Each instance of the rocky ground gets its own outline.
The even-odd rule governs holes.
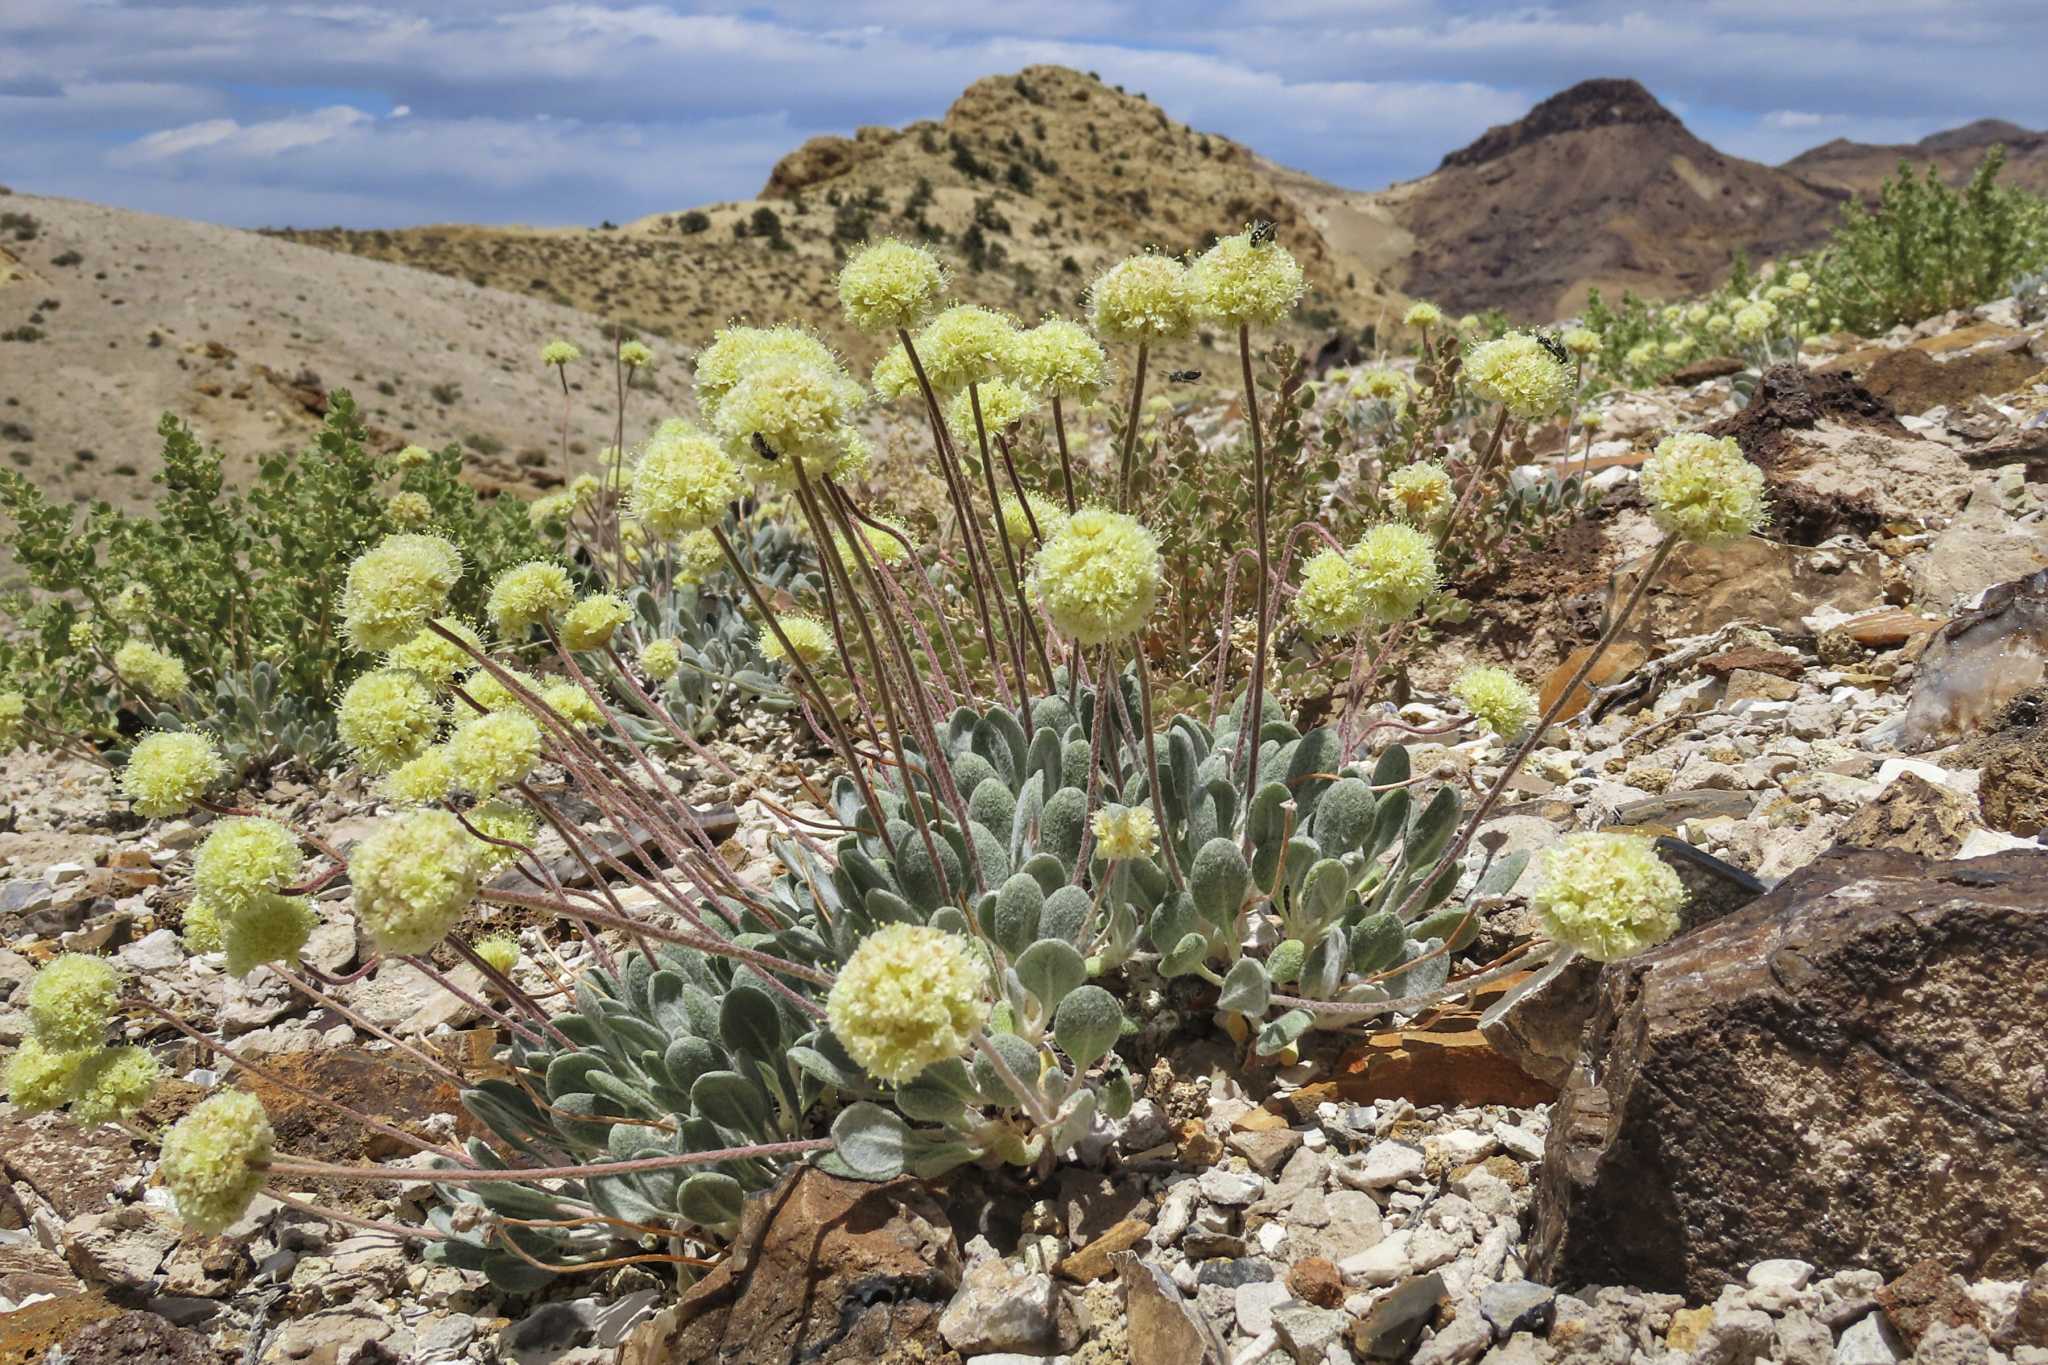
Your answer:
[[[2048,955],[2048,738],[2041,662],[2047,639],[2048,342],[2010,301],[1868,345],[1809,356],[1823,374],[1772,373],[1747,397],[1725,375],[1613,400],[1592,459],[1603,487],[1598,567],[1620,594],[1649,535],[1632,487],[1644,440],[1667,428],[1720,421],[1769,472],[1781,514],[1774,539],[1673,563],[1645,615],[1476,841],[1476,860],[1589,827],[1656,833],[1695,889],[1686,933],[1628,966],[1567,971],[1489,1028],[1461,1009],[1360,1038],[1321,1037],[1284,1071],[1249,1064],[1196,1019],[1149,1055],[1142,1098],[1095,1155],[1043,1184],[970,1172],[935,1185],[853,1186],[813,1172],[749,1213],[731,1257],[683,1296],[637,1266],[506,1298],[469,1273],[423,1265],[412,1246],[265,1200],[222,1239],[182,1239],[134,1136],[0,1113],[0,1361],[882,1361],[1168,1365],[1414,1362],[2048,1362],[2048,1061],[2037,967]],[[177,941],[197,826],[141,827],[90,766],[30,753],[0,773],[0,1045],[23,1036],[13,996],[38,963],[64,947],[111,953],[155,1002],[253,1062],[287,1148],[332,1159],[391,1158],[384,1139],[294,1096],[312,1088],[430,1135],[465,1129],[457,1097],[427,1069],[262,971],[239,984]],[[465,1008],[409,966],[385,965],[343,990],[347,1008],[471,1073],[489,1065],[490,1035]],[[763,717],[723,740],[744,781],[692,793],[739,807],[736,862],[766,869],[764,794],[790,804],[816,762]],[[318,788],[282,778],[260,800],[343,844],[366,830],[375,809],[354,784]],[[173,1074],[143,1124],[169,1123],[230,1070],[218,1055],[165,1027],[147,1033]],[[1492,741],[1416,749],[1417,769],[1483,785],[1502,755]],[[340,889],[308,956],[337,974],[362,960]],[[394,1186],[316,1195],[357,1215],[408,1222],[419,1212]],[[1563,608],[1529,615],[1554,659],[1585,637]],[[1484,943],[1503,948],[1526,928],[1515,894],[1489,913]],[[538,925],[506,920],[533,956],[578,957]],[[1426,687],[1403,713],[1419,722],[1437,715]]]

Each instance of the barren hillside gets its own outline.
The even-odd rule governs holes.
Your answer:
[[[246,470],[263,454],[300,443],[318,422],[331,388],[352,390],[381,444],[464,442],[481,484],[542,485],[555,479],[562,400],[556,377],[540,367],[536,350],[551,335],[567,336],[593,355],[604,347],[597,318],[553,303],[226,228],[78,202],[16,193],[0,198],[10,226],[0,237],[0,453],[49,488],[128,505],[147,499],[158,456],[154,430],[163,411],[178,413]],[[584,365],[577,436],[603,425],[590,414],[611,410],[611,383],[593,364]],[[652,382],[684,392],[686,371],[678,365]]]
[[[1737,248],[1763,260],[1808,246],[1823,236],[1844,193],[1816,187],[1782,170],[1724,155],[1693,135],[1641,85],[1631,80],[1590,80],[1543,101],[1521,120],[1493,128],[1466,147],[1448,154],[1437,172],[1379,194],[1375,200],[1414,242],[1397,282],[1407,291],[1459,310],[1499,307],[1519,318],[1547,320],[1580,306],[1589,287],[1671,296],[1707,288],[1726,271]]]
[[[1959,186],[1967,181],[1992,145],[2004,145],[2008,158],[1999,182],[2018,186],[2039,194],[2048,194],[2048,133],[2032,131],[2001,119],[1983,119],[1906,144],[1866,144],[1839,138],[1803,153],[1780,167],[1816,185],[1872,198],[1887,177],[1894,175],[1901,163],[1937,167],[1944,181]]]
[[[1038,66],[974,82],[939,120],[812,139],[777,163],[758,197],[596,229],[428,227],[388,231],[287,230],[281,236],[570,303],[693,346],[732,318],[837,320],[834,280],[845,249],[878,235],[927,239],[959,267],[955,294],[967,300],[1005,307],[1032,321],[1047,313],[1079,313],[1087,283],[1101,268],[1144,244],[1179,253],[1260,218],[1271,221],[1308,270],[1312,288],[1300,315],[1304,335],[1374,321],[1390,304],[1375,265],[1393,228],[1346,211],[1344,191],[1267,162],[1239,143],[1177,123],[1151,102],[1068,68]],[[845,333],[835,338],[864,361],[866,344]]]

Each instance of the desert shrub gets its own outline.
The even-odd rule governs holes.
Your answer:
[[[1592,290],[1579,325],[1599,343],[1587,352],[1592,368],[1619,384],[1657,383],[1694,361],[1723,356],[1740,359],[1751,372],[1797,355],[1803,340],[1843,329],[1869,335],[1947,311],[1973,307],[2012,291],[2024,275],[2048,265],[2048,200],[1996,182],[2004,162],[2004,149],[1993,147],[1962,190],[1948,188],[1931,165],[1917,174],[1907,162],[1884,184],[1875,209],[1851,199],[1826,244],[1808,259],[1784,261],[1759,274],[1738,254],[1728,281],[1707,294],[1678,301],[1651,301],[1627,292],[1613,305]]]
[[[711,220],[704,211],[692,209],[678,215],[676,219],[677,230],[683,235],[693,235],[709,230]]]
[[[350,561],[373,539],[418,523],[454,540],[468,569],[453,599],[457,610],[473,612],[481,605],[481,587],[502,566],[539,552],[521,505],[480,500],[460,478],[460,452],[411,447],[395,456],[373,454],[350,395],[335,391],[328,416],[310,449],[266,456],[245,492],[226,486],[221,456],[168,414],[158,426],[164,449],[155,498],[145,513],[131,514],[99,501],[80,513],[51,501],[27,476],[0,471],[0,510],[10,523],[7,544],[30,589],[11,602],[12,628],[0,643],[0,672],[52,732],[106,741],[120,733],[127,707],[214,728],[245,761],[290,754],[317,761],[332,751],[331,699],[362,666],[334,629],[339,597]],[[190,680],[181,697],[137,697],[111,662],[124,641],[140,641],[176,660]]]
[[[1966,186],[1958,191],[1944,184],[1932,164],[1916,175],[1910,163],[1902,161],[1896,176],[1885,181],[1874,209],[1852,198],[1815,269],[1820,314],[1850,330],[1870,334],[1950,310],[1968,308],[2007,293],[2017,277],[2048,264],[2048,201],[2017,187],[1996,184],[2006,158],[2002,145],[1989,150]]]

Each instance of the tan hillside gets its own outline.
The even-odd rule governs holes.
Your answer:
[[[1959,186],[1967,181],[1992,145],[2003,145],[2008,156],[1998,183],[2021,187],[2037,194],[2048,194],[2048,133],[2031,131],[2004,120],[1985,119],[1932,135],[1911,144],[1867,144],[1838,139],[1814,148],[1783,164],[1782,169],[1820,186],[1872,199],[1903,162],[1916,166],[1933,165],[1948,184]]]
[[[159,452],[154,430],[162,412],[175,412],[246,470],[265,453],[300,444],[318,423],[329,389],[350,389],[381,445],[465,443],[480,484],[537,486],[555,481],[562,396],[555,376],[541,368],[536,351],[549,336],[564,335],[593,353],[604,345],[598,319],[555,304],[227,228],[79,202],[17,193],[0,197],[0,214],[14,215],[0,247],[0,453],[53,492],[131,505],[149,497]],[[612,384],[584,366],[575,437],[600,428],[612,410]],[[652,383],[685,390],[680,366]]]
[[[1672,297],[1709,287],[1726,272],[1736,249],[1762,260],[1810,246],[1831,226],[1842,193],[1816,187],[1782,170],[1724,155],[1696,137],[1636,81],[1591,79],[1541,102],[1522,120],[1495,128],[1445,158],[1438,171],[1376,195],[1376,202],[1414,242],[1396,281],[1407,293],[1430,298],[1457,312],[1498,306],[1519,319],[1548,320],[1577,308],[1591,287]]]
[[[1303,335],[1373,322],[1391,303],[1377,280],[1392,226],[1348,207],[1344,191],[1267,162],[1239,143],[1178,124],[1151,102],[1064,67],[1038,66],[974,82],[939,120],[810,140],[777,163],[758,197],[594,230],[439,226],[385,231],[287,230],[279,236],[558,300],[694,346],[733,318],[825,322],[857,361],[871,358],[873,345],[840,329],[834,280],[845,249],[881,234],[926,238],[956,267],[956,296],[1006,308],[1032,322],[1045,313],[1079,314],[1087,283],[1099,270],[1142,245],[1180,253],[1259,218],[1270,220],[1307,269],[1312,288],[1300,315]]]

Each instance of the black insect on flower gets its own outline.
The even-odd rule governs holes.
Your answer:
[[[1538,331],[1533,334],[1540,345],[1562,366],[1570,366],[1573,362],[1570,353],[1558,336],[1552,333]]]
[[[1177,383],[1188,383],[1198,381],[1203,373],[1198,369],[1174,370],[1167,375],[1169,382]]]
[[[1254,246],[1262,246],[1274,241],[1276,228],[1274,223],[1261,219],[1256,219],[1250,224],[1249,231],[1250,244]]]

